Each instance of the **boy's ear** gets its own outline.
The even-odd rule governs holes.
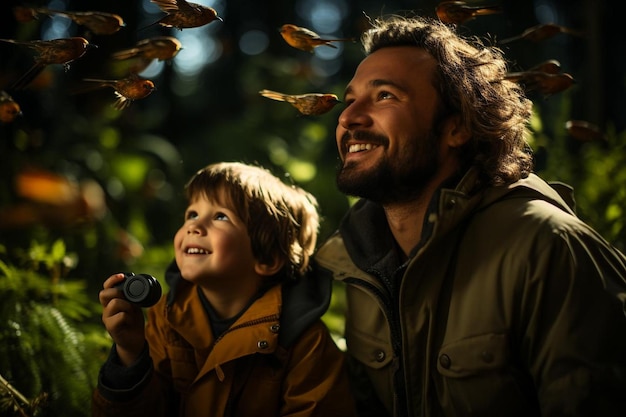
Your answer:
[[[445,121],[443,127],[443,137],[446,143],[452,148],[457,148],[463,145],[470,139],[471,135],[470,133],[462,122],[461,116],[458,114],[453,114],[448,117]]]
[[[286,261],[275,255],[271,263],[265,263],[257,261],[255,265],[255,272],[262,276],[271,276],[279,272],[284,265]]]

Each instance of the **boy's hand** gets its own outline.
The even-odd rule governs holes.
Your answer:
[[[126,300],[121,289],[113,287],[125,279],[123,273],[119,273],[110,276],[103,284],[104,289],[99,292],[99,301],[103,307],[102,320],[105,327],[115,343],[118,355],[121,361],[124,366],[129,366],[138,358],[144,347],[145,343],[145,321],[143,312],[141,308]]]

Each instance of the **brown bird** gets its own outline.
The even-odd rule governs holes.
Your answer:
[[[477,6],[470,6],[466,1],[443,1],[436,6],[436,14],[441,22],[451,24],[462,24],[479,16],[501,13],[502,9],[499,5]]]
[[[82,37],[67,38],[48,40],[18,41],[10,39],[0,39],[0,41],[28,47],[36,52],[35,62],[33,66],[12,85],[12,88],[17,90],[25,88],[47,65],[54,64],[63,64],[65,71],[69,71],[69,64],[84,55],[88,49],[95,46]]]
[[[123,60],[138,57],[150,60],[156,59],[162,61],[173,59],[182,48],[182,44],[177,38],[169,36],[158,36],[156,37],[144,39],[137,42],[134,47],[115,52],[112,56],[114,59]]]
[[[99,35],[110,35],[116,33],[126,25],[122,17],[116,14],[97,11],[87,11],[83,12],[71,11],[63,11],[45,8],[32,8],[20,6],[14,7],[14,14],[18,21],[28,21],[28,15],[35,19],[40,15],[45,15],[52,16],[56,15],[68,18],[77,24],[85,27],[94,34]]]
[[[533,42],[540,42],[553,37],[560,33],[581,37],[583,36],[583,32],[576,31],[563,26],[552,23],[545,24],[542,24],[526,29],[522,34],[504,39],[498,43],[501,44],[506,44],[515,41],[524,39]]]
[[[153,82],[150,80],[142,78],[132,73],[129,77],[117,80],[93,79],[82,79],[89,83],[96,83],[96,85],[88,89],[108,87],[113,88],[117,99],[113,106],[115,109],[120,110],[127,108],[135,100],[141,99],[146,97],[153,92],[156,88]],[[87,91],[83,89],[82,91]]]
[[[148,27],[158,24],[165,27],[173,27],[181,30],[184,28],[193,28],[203,26],[217,20],[224,21],[217,14],[216,10],[210,7],[194,3],[188,2],[185,0],[151,0],[151,2],[157,4],[159,8],[167,14],[157,21],[147,26]]]
[[[523,71],[521,72],[512,72],[505,75],[504,79],[518,83],[523,84],[527,91],[537,91],[545,97],[561,92],[566,90],[575,84],[575,80],[569,73],[559,73],[555,74],[539,71]]]
[[[537,71],[544,72],[550,74],[556,74],[561,72],[561,66],[560,62],[554,59],[550,59],[542,62],[536,65],[529,69],[529,71]]]
[[[13,122],[16,118],[18,116],[22,114],[20,106],[8,93],[4,91],[0,91],[0,123],[7,124]]]
[[[355,38],[323,39],[316,33],[306,28],[297,26],[292,24],[283,24],[279,30],[284,40],[292,47],[308,52],[312,52],[317,46],[325,45],[333,48],[337,47],[331,43],[333,42],[344,42],[349,41],[354,42]]]
[[[575,139],[581,142],[589,142],[594,141],[603,142],[607,142],[606,136],[598,126],[589,122],[580,120],[570,120],[565,123],[566,131]]]
[[[337,104],[341,102],[335,94],[310,93],[298,95],[285,94],[265,89],[258,92],[263,96],[274,100],[288,102],[294,107],[303,115],[320,115],[328,112]]]
[[[118,51],[112,54],[112,58],[116,60],[127,60],[135,58],[138,62],[130,67],[130,72],[138,73],[142,71],[151,64],[153,60],[166,61],[174,58],[182,48],[181,42],[174,37],[168,36],[159,36],[141,40],[136,43],[134,47]]]

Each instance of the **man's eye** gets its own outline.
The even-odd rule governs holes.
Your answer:
[[[389,99],[395,97],[389,92],[385,91],[381,91],[378,95],[378,99],[380,100],[384,100]]]

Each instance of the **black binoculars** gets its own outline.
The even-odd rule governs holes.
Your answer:
[[[146,274],[135,274],[131,272],[125,274],[125,280],[115,286],[123,291],[125,299],[141,307],[147,308],[155,304],[160,299],[162,292],[160,284],[153,276]]]

